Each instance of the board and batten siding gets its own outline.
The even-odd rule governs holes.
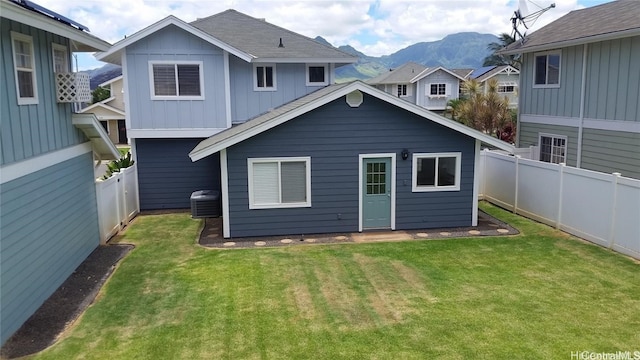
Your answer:
[[[184,139],[136,139],[135,142],[137,162],[140,206],[141,210],[190,208],[190,197],[193,192],[199,190],[220,190],[220,175],[219,154],[213,155],[193,163],[187,154],[203,139],[199,138],[186,138]]]
[[[231,115],[233,123],[241,123],[260,114],[301,97],[324,86],[306,86],[306,63],[279,63],[275,65],[276,91],[254,91],[254,65],[229,54],[231,101]]]
[[[416,99],[417,104],[430,110],[445,110],[447,102],[452,99],[457,99],[459,96],[459,85],[460,87],[459,79],[448,73],[442,70],[437,70],[437,71],[421,79],[417,83]],[[442,83],[446,84],[446,97],[435,97],[431,98],[429,97],[430,91],[430,84],[442,84]]]
[[[231,237],[278,235],[293,235],[335,232],[358,232],[359,214],[358,210],[359,188],[359,154],[397,153],[396,229],[407,229],[470,226],[472,222],[473,167],[475,139],[466,136],[365,94],[363,104],[357,108],[348,107],[343,97],[277,127],[228,148],[227,153],[228,168],[230,233]],[[249,209],[248,200],[247,158],[276,157],[288,157],[308,155],[311,159],[311,207],[282,209]],[[462,152],[461,191],[412,193],[411,178],[412,159],[402,160],[400,154],[404,148],[413,153]]]
[[[640,179],[640,133],[623,132],[592,129],[584,129],[583,138],[583,147],[581,168],[608,173],[615,172],[620,172],[622,176]]]
[[[1,51],[0,88],[0,166],[24,160],[56,150],[79,144],[85,141],[82,132],[73,126],[69,115],[72,111],[72,105],[68,103],[57,103],[56,98],[55,78],[53,70],[53,64],[52,43],[63,45],[70,51],[68,39],[11,20],[3,19],[0,23]],[[38,103],[30,105],[18,105],[11,36],[11,30],[32,37],[33,42]]]
[[[0,280],[1,326],[1,336],[0,343],[4,343],[63,282],[76,268],[99,244],[99,232],[92,156],[90,152],[2,184],[0,191],[0,256],[2,267],[2,275]]]
[[[571,166],[576,166],[577,160],[578,129],[573,127],[547,124],[528,123],[524,122],[519,124],[518,132],[520,141],[517,147],[524,148],[535,145],[539,145],[539,133],[563,136],[567,136],[567,144],[566,165]]]
[[[175,26],[171,25],[131,45],[126,48],[126,55],[128,83],[129,109],[132,129],[155,130],[153,129],[227,128],[226,113],[224,69],[224,58],[223,51],[217,47]],[[151,100],[151,86],[149,66],[149,61],[202,61],[204,100]]]

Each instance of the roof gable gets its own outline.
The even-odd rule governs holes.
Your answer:
[[[369,84],[375,85],[376,84],[387,84],[410,83],[413,78],[427,68],[426,66],[413,62],[408,62],[396,69],[386,72],[366,81]]]
[[[214,135],[200,142],[189,154],[193,162],[213,154],[221,150],[245,140],[302,115],[330,102],[357,91],[370,95],[436,123],[501,149],[512,152],[514,151],[514,146],[459,123],[436,114],[416,105],[377,89],[360,81],[355,82],[332,85],[319,90],[281,106],[271,111]]]
[[[517,41],[511,44],[501,51],[502,54],[512,54],[546,50],[600,41],[640,35],[640,1],[634,0],[619,0],[591,7],[573,11],[536,31],[526,36],[524,43]]]
[[[502,66],[497,66],[475,78],[478,82],[484,82],[499,74],[515,75],[519,75],[519,70],[509,65],[500,65]]]
[[[410,82],[414,83],[440,70],[451,75],[451,76],[463,81],[466,79],[465,78],[456,73],[441,66],[437,66],[439,67],[428,68],[423,71],[419,74],[413,78],[412,78]]]
[[[352,63],[357,61],[356,57],[302,35],[269,23],[265,20],[252,17],[234,10],[227,10],[217,14],[191,22],[190,25],[252,56],[254,62],[266,61],[277,62],[314,62]]]
[[[121,65],[121,56],[122,52],[126,47],[147,37],[156,32],[169,26],[175,26],[220,48],[250,63],[254,56],[244,52],[218,39],[203,31],[188,24],[172,15],[163,19],[114,44],[109,50],[95,54],[95,56],[98,60]]]

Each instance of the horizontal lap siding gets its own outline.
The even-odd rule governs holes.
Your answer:
[[[98,222],[92,156],[88,153],[6,183],[1,187],[0,225],[1,229],[0,254],[2,269],[0,292],[2,306],[1,321],[1,342],[5,341],[58,287],[99,244]]]
[[[384,153],[397,153],[397,184],[396,225],[398,229],[426,228],[470,225],[472,209],[473,166],[475,140],[365,94],[364,103],[358,108],[350,108],[342,98],[229,148],[227,154],[228,159],[230,219],[231,237],[292,234],[293,235],[332,232],[350,232],[358,230],[358,207],[359,189],[358,170],[359,154]],[[311,208],[248,210],[247,158],[268,157],[288,157],[293,156],[311,156]],[[411,193],[411,159],[403,161],[399,154],[405,147],[411,152],[443,152],[462,151],[462,183],[460,192]]]
[[[615,172],[620,172],[623,176],[636,178],[640,179],[640,133],[634,133],[589,129],[584,129],[583,138],[583,149],[582,162],[581,166],[586,169],[610,173]]]
[[[191,161],[188,154],[202,139],[136,139],[135,144],[138,170],[139,194],[141,210],[190,208],[190,197],[192,192],[205,189],[220,190],[220,171],[218,154],[211,156],[196,162]]]
[[[539,137],[539,133],[543,133],[563,136],[567,136],[568,143],[567,146],[567,165],[576,167],[577,160],[578,128],[556,125],[547,124],[525,123],[520,122],[518,130],[519,142],[518,147],[528,147],[532,145],[538,145]]]

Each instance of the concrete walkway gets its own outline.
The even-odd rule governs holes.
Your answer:
[[[479,215],[478,226],[474,227],[435,229],[384,231],[368,231],[360,233],[342,233],[299,235],[238,238],[225,239],[222,235],[222,218],[207,218],[199,239],[200,245],[212,248],[230,249],[237,248],[272,247],[290,246],[306,244],[349,243],[378,242],[439,239],[467,237],[514,235],[519,233],[516,229],[480,211]]]

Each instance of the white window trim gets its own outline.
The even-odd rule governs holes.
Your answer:
[[[396,84],[395,87],[395,95],[402,98],[404,97],[408,97],[412,95],[411,86],[410,84]],[[402,95],[398,95],[398,86],[404,86],[406,89],[406,94]]]
[[[159,61],[155,60],[153,61],[149,61],[148,65],[149,71],[149,78],[150,94],[151,100],[205,100],[204,87],[203,61]],[[169,95],[155,95],[154,79],[153,72],[153,65],[199,65],[200,89],[200,96],[191,96]],[[176,94],[179,86],[177,69],[175,73],[176,81]]]
[[[288,208],[311,207],[311,157],[272,157],[268,158],[247,158],[248,178],[249,209],[263,209]],[[306,163],[306,202],[290,203],[282,203],[282,202],[271,204],[254,204],[253,176],[253,164],[258,163],[271,163],[276,162],[280,163],[285,162],[300,162],[303,161]],[[279,171],[278,176],[278,181],[280,187],[281,185],[281,174]],[[281,191],[279,196],[282,196]]]
[[[111,133],[110,131],[109,120],[99,120],[99,122],[104,122],[102,121],[106,122],[107,126],[106,127],[106,131],[109,136]],[[100,124],[101,126],[103,125],[101,124]],[[104,127],[103,128],[104,130]]]
[[[253,65],[253,85],[254,91],[277,91],[277,69],[275,63],[257,63]],[[258,87],[257,80],[257,67],[273,67],[273,87]]]
[[[12,58],[14,70],[14,74],[16,87],[16,91],[17,101],[18,105],[30,105],[39,103],[38,98],[37,75],[35,64],[35,55],[33,39],[32,37],[18,32],[11,31],[11,36]],[[15,40],[17,40],[29,43],[31,50],[31,71],[33,75],[32,79],[34,91],[34,97],[20,97],[20,88],[18,78],[18,70],[17,64],[15,59],[16,53],[15,44]]]
[[[534,53],[533,58],[533,79],[532,77],[533,88],[560,88],[562,72],[562,50],[553,50],[549,51]],[[560,65],[558,73],[558,84],[546,84],[548,81],[548,70],[546,74],[545,84],[535,84],[536,70],[537,64],[535,59],[539,56],[547,56],[550,55],[559,55],[559,61]]]
[[[553,139],[564,139],[564,161],[558,162],[566,164],[568,152],[568,137],[564,135],[560,135],[548,133],[538,133],[538,159],[541,159],[542,145],[541,147],[542,141],[542,137],[547,137],[552,139],[552,148],[553,146]],[[555,162],[550,161],[546,161],[540,160],[541,162],[545,162],[553,164]],[[550,153],[551,157],[553,157],[553,153]]]
[[[70,66],[69,55],[67,47],[63,45],[55,43],[52,43],[52,64],[54,73],[56,73],[56,64],[55,51],[57,50],[62,51],[67,55],[65,56],[66,62],[66,68],[65,72],[69,72],[71,71]]]
[[[426,93],[429,98],[446,98],[448,95],[449,90],[448,92],[449,87],[447,83],[441,83],[429,83],[427,84]],[[431,86],[434,85],[441,85],[441,84],[445,85],[445,94],[431,94]]]
[[[328,64],[319,64],[309,63],[311,64],[306,64],[306,86],[325,86],[329,84],[328,80],[329,76],[329,69]],[[323,82],[311,82],[309,78],[309,68],[311,67],[324,67],[324,73],[325,77]],[[275,84],[275,79],[274,81],[274,86]],[[274,68],[274,72],[275,74],[275,70]]]
[[[460,191],[461,173],[461,152],[446,152],[444,153],[414,153],[412,157],[412,192],[424,192],[447,191]],[[417,186],[417,178],[418,168],[417,163],[418,159],[427,158],[439,158],[442,157],[456,157],[455,184],[447,186],[439,186],[436,184],[432,186]],[[438,168],[436,160],[436,170],[435,177],[437,180],[438,174],[437,175]]]

